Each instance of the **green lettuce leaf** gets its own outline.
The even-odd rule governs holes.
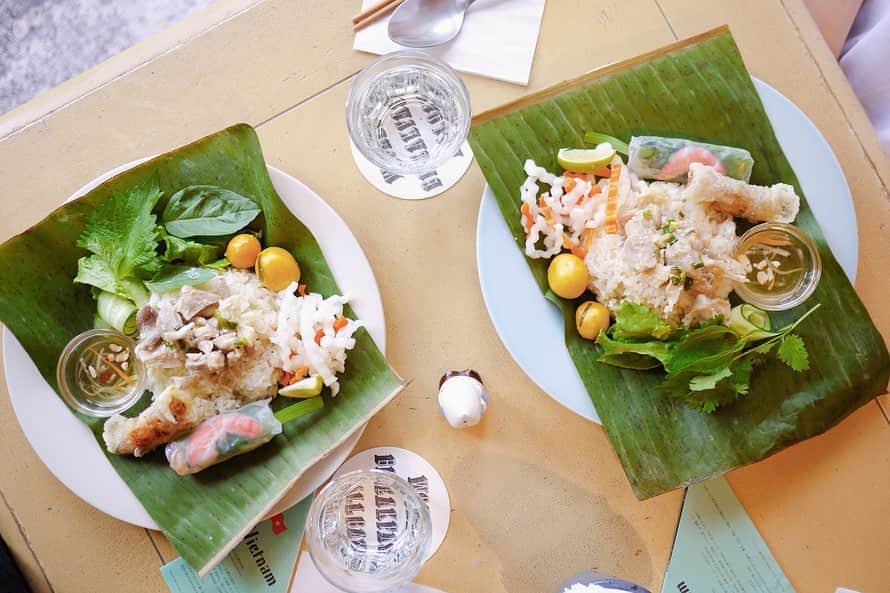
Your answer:
[[[596,340],[596,344],[602,347],[603,353],[597,360],[602,363],[617,367],[642,370],[657,368],[671,361],[674,344],[654,340],[646,342],[623,342],[609,337],[606,332],[601,332]]]
[[[161,238],[165,245],[165,250],[161,258],[167,262],[174,262],[178,261],[187,264],[200,266],[209,264],[219,259],[225,247],[220,244],[204,243],[189,239],[185,239],[171,235],[163,230]]]
[[[638,340],[643,341],[654,338],[658,340],[665,340],[670,338],[676,329],[659,317],[645,305],[624,301],[619,306],[616,312],[616,320],[610,331],[611,335],[617,340],[630,341]]]

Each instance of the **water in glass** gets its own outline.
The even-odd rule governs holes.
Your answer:
[[[420,175],[433,171],[456,154],[465,140],[470,120],[470,107],[467,92],[460,78],[449,66],[419,51],[403,51],[384,56],[370,65],[358,75],[351,88],[347,106],[347,123],[351,137],[359,150],[367,159],[382,169],[391,173]]]
[[[344,474],[333,479],[316,497],[310,509],[306,530],[307,543],[312,559],[323,576],[340,589],[353,593],[366,593],[388,591],[410,581],[420,569],[429,550],[431,535],[430,516],[426,504],[408,482],[392,473],[375,470],[361,470]]]

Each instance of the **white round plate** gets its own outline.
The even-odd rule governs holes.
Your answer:
[[[565,347],[563,319],[558,309],[543,297],[528,268],[523,254],[517,248],[490,189],[486,187],[478,216],[476,246],[478,273],[485,303],[497,333],[515,361],[544,392],[572,411],[600,424],[596,410]],[[829,145],[810,119],[794,104],[771,86],[755,78],[753,80],[780,144],[795,172],[809,204],[821,226],[834,255],[852,282],[855,277],[858,255],[858,233],[852,198],[841,167]]]
[[[152,529],[158,527],[106,458],[89,429],[75,417],[61,399],[43,379],[33,362],[10,331],[3,329],[3,361],[8,389],[15,413],[29,442],[42,461],[63,484],[87,503],[122,521]],[[370,265],[362,249],[342,218],[312,190],[285,173],[269,165],[268,170],[275,189],[288,207],[314,234],[343,293],[352,297],[351,305],[381,350],[385,352],[385,321],[380,293]],[[270,512],[270,516],[289,508],[317,489],[347,458],[364,430],[363,425],[343,443],[310,468]],[[145,160],[141,159],[113,169],[81,188],[69,200],[79,197],[109,178]]]

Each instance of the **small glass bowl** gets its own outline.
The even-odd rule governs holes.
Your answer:
[[[752,227],[740,237],[734,252],[734,259],[747,254],[750,246],[758,239],[767,235],[773,237],[781,235],[801,250],[803,264],[806,270],[801,279],[790,290],[773,293],[752,288],[752,282],[734,282],[734,290],[741,299],[764,310],[779,311],[790,309],[799,305],[805,301],[813,294],[821,277],[822,267],[821,257],[813,240],[806,232],[791,224],[776,222],[765,222]]]
[[[455,156],[465,141],[470,127],[471,109],[469,94],[460,76],[447,64],[420,50],[403,50],[384,55],[367,65],[352,81],[346,103],[346,122],[349,135],[357,150],[371,163],[386,172],[401,175],[424,175],[432,172]]]
[[[145,369],[135,352],[136,343],[130,338],[116,330],[102,329],[93,329],[77,335],[67,344],[59,358],[56,371],[56,376],[60,391],[67,404],[76,411],[92,417],[105,418],[129,409],[140,399],[145,389]],[[114,355],[129,352],[126,361],[111,361],[119,371],[125,362],[127,368],[124,374],[129,377],[132,383],[122,380],[111,367],[105,369],[105,375],[96,369],[97,354],[106,351]],[[103,377],[122,387],[109,397],[99,397],[86,391],[83,385],[101,381]],[[117,354],[111,350],[119,348]]]
[[[315,497],[308,513],[305,531],[307,546],[314,564],[325,579],[338,588],[349,593],[377,593],[387,591],[410,582],[420,570],[429,552],[432,534],[431,520],[427,505],[407,481],[393,473],[371,469],[351,471],[333,478]]]

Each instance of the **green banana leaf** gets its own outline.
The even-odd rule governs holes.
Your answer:
[[[89,212],[110,195],[144,182],[157,173],[165,197],[186,186],[205,184],[221,186],[254,199],[262,208],[262,230],[265,244],[281,246],[293,252],[301,265],[303,283],[325,295],[340,293],[314,236],[288,209],[273,189],[255,131],[242,123],[155,158],[113,177],[82,197],[59,208],[34,227],[0,245],[0,318],[20,341],[48,383],[58,392],[55,376],[56,361],[67,342],[77,334],[91,327],[96,309],[89,287],[73,283],[78,258],[86,253],[74,245]],[[178,477],[167,465],[161,450],[139,459],[107,454],[111,463],[183,558],[202,575],[220,561],[290,488],[305,471],[383,407],[403,386],[403,380],[392,370],[368,333],[362,329],[356,335],[357,344],[349,356],[346,372],[341,376],[341,390],[337,398],[329,398],[323,411],[285,425],[284,433],[256,451],[223,463],[194,476]],[[92,430],[103,452],[102,430],[103,420],[79,416]]]
[[[664,373],[624,370],[598,363],[599,349],[576,335],[573,316],[575,303],[552,297],[564,311],[566,345],[637,497],[642,499],[705,479],[761,459],[826,430],[887,388],[890,358],[882,338],[833,255],[805,200],[796,223],[815,238],[824,264],[823,276],[814,296],[799,308],[773,315],[774,322],[784,325],[818,302],[823,306],[798,329],[810,347],[811,367],[807,373],[795,373],[776,361],[756,369],[749,395],[711,415],[698,414],[684,404],[652,391]],[[560,171],[556,159],[558,148],[582,146],[585,131],[603,132],[627,141],[633,135],[677,136],[747,148],[755,158],[752,184],[790,183],[803,196],[794,173],[780,147],[731,34],[723,27],[646,55],[599,70],[476,117],[468,140],[520,250],[526,240],[519,221],[520,187],[525,178],[523,163],[528,158],[552,171]],[[526,260],[543,293],[547,291],[545,260]]]

